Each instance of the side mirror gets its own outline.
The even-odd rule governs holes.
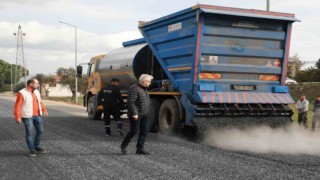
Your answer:
[[[78,77],[82,77],[82,75],[83,67],[81,66],[77,66],[77,75]]]

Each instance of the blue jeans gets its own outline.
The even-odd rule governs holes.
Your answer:
[[[34,116],[30,118],[22,118],[22,120],[25,126],[26,135],[26,139],[27,145],[30,151],[32,151],[39,147],[40,142],[42,133],[43,133],[43,125],[41,116]],[[33,140],[33,126],[34,126],[36,131],[36,134]]]
[[[129,117],[130,125],[130,130],[125,137],[121,145],[122,146],[127,147],[133,137],[134,137],[137,133],[139,129],[139,134],[136,147],[138,148],[136,149],[143,149],[145,141],[147,136],[148,130],[148,117],[146,116],[139,116],[138,120],[134,120],[133,118]]]

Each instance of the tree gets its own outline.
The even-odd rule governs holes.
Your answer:
[[[320,80],[319,76],[320,72],[320,70],[314,67],[310,67],[312,68],[308,68],[304,70],[297,72],[295,79],[299,82],[319,82]]]
[[[22,66],[18,65],[17,68],[17,78],[14,77],[15,75],[15,71],[16,65],[14,64],[10,64],[5,61],[0,59],[0,92],[7,91],[11,90],[10,89],[11,79],[12,78],[12,83],[15,84],[18,82],[19,82],[20,78],[24,76],[24,69]],[[11,77],[11,69],[12,71],[12,75],[13,77]],[[26,70],[27,74],[28,76],[28,70]]]
[[[49,75],[39,74],[35,74],[37,75],[33,78],[36,78],[39,82],[40,86],[44,88],[45,92],[45,96],[48,97],[49,97],[49,94],[50,90],[49,92],[50,87],[55,86],[56,84],[56,79],[54,75]]]
[[[24,82],[20,82],[18,83],[17,83],[13,90],[16,94],[18,92],[22,89],[25,88],[25,83]]]
[[[314,67],[311,67],[301,71],[297,72],[296,79],[297,81],[302,82],[319,82],[320,80],[320,58],[316,63]]]
[[[70,90],[72,93],[72,99],[76,100],[75,99],[76,96],[75,91],[75,77],[76,73],[74,68],[70,68],[68,69],[61,67],[57,70],[56,74],[61,78],[60,80],[60,84],[62,84],[64,86],[68,86]]]
[[[296,76],[297,72],[299,72],[300,71],[303,64],[301,58],[297,55],[299,54],[295,54],[293,57],[289,57],[288,63],[288,67],[287,76],[291,78],[294,78]]]
[[[11,90],[5,85],[11,84],[11,65],[8,63],[0,59],[0,92]]]
[[[61,67],[57,69],[57,76],[59,76],[61,78],[59,83],[66,87],[70,87],[69,88],[72,93],[72,99],[76,100],[75,99],[75,80],[76,72],[74,68],[70,68],[68,69]],[[78,90],[79,92],[83,92],[86,88],[86,83],[87,83],[85,78],[78,78]]]
[[[78,90],[82,95],[85,94],[86,86],[87,86],[87,82],[86,78],[78,78]]]
[[[320,69],[320,60],[319,58],[315,65],[317,68],[318,69]]]

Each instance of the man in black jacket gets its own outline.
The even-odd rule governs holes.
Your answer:
[[[136,154],[142,154],[144,155],[149,154],[144,148],[144,144],[147,136],[148,130],[148,118],[150,106],[150,98],[147,92],[147,88],[150,86],[153,76],[146,74],[142,74],[139,79],[139,83],[133,85],[129,88],[128,93],[127,105],[128,111],[128,116],[130,124],[130,131],[126,135],[121,145],[121,152],[126,155],[127,151],[126,148],[133,137],[137,134],[139,129],[139,134],[136,147],[137,147]]]
[[[99,110],[102,104],[103,107],[104,115],[105,126],[106,130],[106,135],[109,136],[111,135],[110,122],[110,115],[112,115],[117,124],[117,128],[120,135],[124,136],[123,130],[122,128],[121,111],[120,111],[124,106],[124,102],[122,97],[121,96],[120,90],[118,86],[120,85],[120,81],[117,79],[112,79],[110,85],[101,89],[97,98],[98,106]]]

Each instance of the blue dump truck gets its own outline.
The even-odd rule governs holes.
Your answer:
[[[88,86],[85,93],[84,100],[90,119],[101,119],[101,113],[96,106],[96,96],[101,87],[109,83],[112,78],[118,78],[121,82],[121,89],[125,98],[128,87],[137,81],[140,75],[144,73],[153,75],[154,79],[149,90],[152,105],[149,126],[150,130],[157,127],[163,133],[170,134],[185,126],[193,127],[199,134],[209,127],[223,126],[230,124],[240,125],[255,124],[268,124],[272,126],[284,125],[291,121],[292,111],[288,105],[294,102],[285,84],[292,26],[293,22],[298,21],[293,14],[214,6],[199,4],[190,8],[147,22],[139,22],[139,30],[144,38],[124,42],[122,47],[107,54],[93,57],[88,65]],[[82,66],[78,66],[78,74],[82,74]]]

